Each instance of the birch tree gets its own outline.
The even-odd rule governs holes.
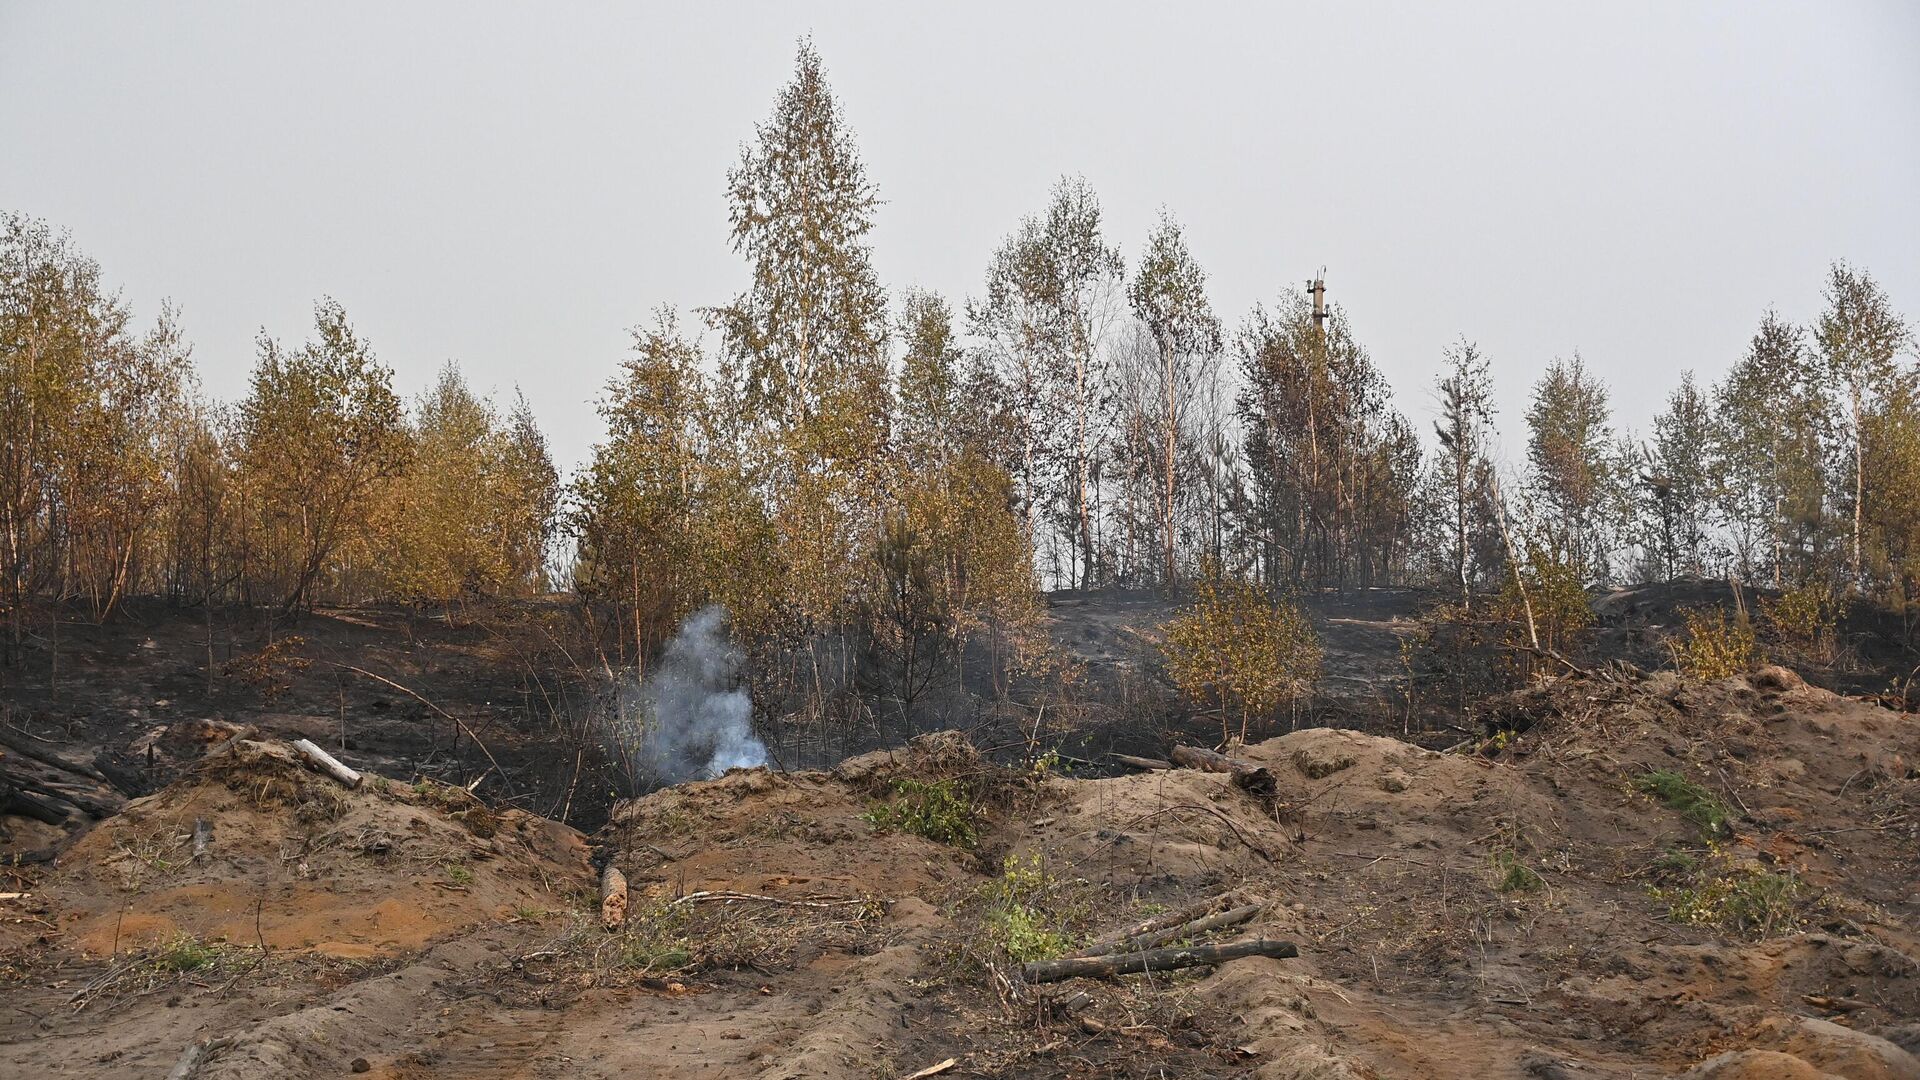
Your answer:
[[[1163,582],[1170,587],[1177,582],[1176,559],[1180,479],[1193,436],[1189,419],[1196,390],[1211,374],[1221,349],[1221,329],[1207,298],[1205,273],[1189,251],[1180,225],[1164,213],[1149,240],[1128,292],[1134,314],[1147,329],[1155,349],[1152,384],[1157,402],[1160,493],[1159,515]]]
[[[1867,492],[1865,481],[1865,420],[1876,399],[1893,391],[1896,375],[1895,356],[1909,341],[1908,329],[1883,290],[1868,273],[1838,261],[1831,266],[1825,292],[1826,306],[1816,326],[1815,339],[1829,379],[1841,399],[1847,417],[1852,465],[1852,489],[1845,501],[1851,509],[1850,579],[1857,585],[1864,584],[1862,525]]]

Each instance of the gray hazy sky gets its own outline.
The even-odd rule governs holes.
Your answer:
[[[1110,234],[1131,256],[1163,204],[1185,223],[1226,322],[1320,267],[1410,416],[1426,429],[1441,349],[1464,333],[1494,362],[1509,456],[1520,444],[1526,388],[1551,358],[1577,350],[1613,384],[1619,422],[1641,429],[1686,367],[1712,379],[1737,357],[1768,305],[1799,321],[1815,315],[1826,263],[1840,257],[1870,268],[1909,317],[1920,316],[1920,5],[1910,3],[1053,5],[1035,3],[766,5],[0,3],[0,205],[68,227],[145,320],[166,297],[179,303],[206,389],[228,399],[242,392],[259,327],[288,342],[305,338],[315,297],[336,296],[411,396],[451,357],[483,391],[525,390],[569,467],[600,433],[590,404],[652,308],[723,303],[744,285],[745,265],[728,249],[723,175],[791,72],[796,38],[811,33],[885,203],[873,239],[885,282],[934,288],[958,302],[979,287],[990,252],[1063,172],[1082,173],[1104,199]]]

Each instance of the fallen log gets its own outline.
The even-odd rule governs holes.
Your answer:
[[[93,766],[70,759],[55,751],[35,747],[18,737],[0,729],[0,746],[21,757],[33,760],[59,771],[70,773],[105,784],[110,783],[105,775]]]
[[[608,931],[620,929],[626,921],[629,900],[627,878],[611,861],[603,871],[601,878],[601,911],[603,924]]]
[[[65,803],[51,800],[22,789],[19,785],[0,777],[0,812],[30,818],[52,826],[63,826],[78,808]]]
[[[1113,951],[1112,946],[1174,926],[1182,924],[1238,905],[1244,899],[1241,890],[1232,890],[1154,916],[1143,921],[1096,939],[1081,955],[1098,955]]]
[[[1117,753],[1109,753],[1107,757],[1121,764],[1147,771],[1156,771],[1169,770],[1174,767],[1172,763],[1161,759],[1142,757]]]
[[[1046,982],[1079,977],[1103,977],[1171,970],[1194,966],[1215,965],[1243,957],[1262,956],[1277,958],[1292,958],[1299,954],[1294,942],[1252,939],[1221,945],[1174,947],[1094,957],[1071,957],[1025,964],[1022,974],[1028,983]]]
[[[1143,951],[1184,939],[1198,937],[1208,933],[1249,922],[1259,914],[1263,905],[1251,904],[1212,914],[1106,945],[1092,947],[1077,954],[1086,957]]]
[[[1204,748],[1182,745],[1174,747],[1169,756],[1175,765],[1204,771],[1228,774],[1234,785],[1255,796],[1270,797],[1277,793],[1278,783],[1271,771],[1254,763],[1235,758]]]
[[[69,805],[96,819],[104,819],[119,812],[125,801],[114,789],[103,786],[15,777],[11,779],[16,786],[61,805]]]
[[[362,780],[361,774],[343,764],[310,740],[302,738],[293,741],[291,745],[313,765],[350,789],[357,788]]]

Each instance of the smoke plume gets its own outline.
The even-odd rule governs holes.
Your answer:
[[[743,654],[728,641],[725,630],[726,610],[712,605],[688,617],[643,681],[623,691],[620,712],[620,748],[634,774],[665,784],[714,776],[736,767],[755,767],[767,764],[767,749],[751,729],[751,701],[742,679]]]

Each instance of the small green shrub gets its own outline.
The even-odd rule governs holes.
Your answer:
[[[184,973],[200,970],[214,965],[219,960],[219,951],[215,946],[201,942],[187,934],[182,933],[169,941],[158,950],[150,960],[155,971],[171,973]]]
[[[1685,641],[1671,643],[1676,668],[1685,675],[1704,680],[1715,680],[1740,674],[1752,668],[1758,659],[1754,629],[1743,613],[1730,620],[1722,610],[1688,611],[1684,615],[1687,632]]]
[[[895,779],[889,801],[874,804],[861,816],[876,829],[908,832],[936,842],[971,849],[978,841],[977,808],[958,779],[930,781]]]
[[[1784,642],[1815,649],[1832,644],[1837,629],[1839,606],[1831,590],[1823,584],[1809,583],[1785,592],[1775,602],[1762,601],[1762,609],[1775,635]]]
[[[1539,891],[1545,884],[1543,877],[1519,858],[1517,854],[1509,850],[1499,850],[1494,855],[1492,861],[1496,890],[1502,893]]]
[[[1046,869],[1040,856],[1035,852],[1023,860],[1010,855],[1003,863],[1001,876],[982,888],[987,905],[985,920],[988,938],[1015,962],[1026,963],[1055,958],[1068,952],[1074,945],[1072,938],[1058,926],[1053,910],[1060,884]]]
[[[451,884],[464,887],[470,885],[474,879],[472,869],[457,863],[449,863],[444,866],[446,879]]]
[[[1650,895],[1668,905],[1668,917],[1673,921],[1712,926],[1728,933],[1763,938],[1795,928],[1800,923],[1802,910],[1813,900],[1813,890],[1792,871],[1748,865],[1730,866],[1717,859],[1715,867],[1699,874],[1692,882],[1678,886],[1649,888]]]
[[[1631,782],[1634,790],[1654,796],[1695,824],[1708,836],[1726,835],[1732,814],[1730,808],[1709,790],[1672,770],[1656,770],[1637,775]]]
[[[1027,963],[1051,959],[1064,955],[1071,947],[1071,942],[1065,934],[1047,924],[1038,912],[1022,906],[1014,906],[1003,911],[992,927],[997,942],[1010,958],[1017,962]]]
[[[689,943],[683,936],[660,932],[657,927],[647,926],[643,932],[631,933],[621,939],[618,955],[619,966],[639,974],[659,976],[682,973],[691,968],[694,956]]]

